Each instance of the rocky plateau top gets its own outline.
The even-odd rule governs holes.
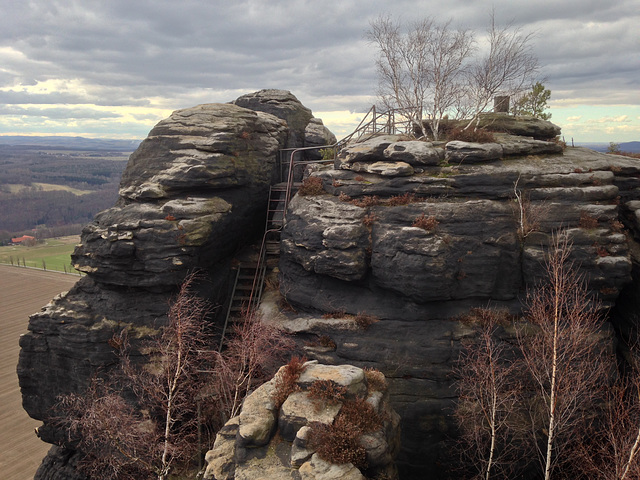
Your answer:
[[[276,322],[291,332],[306,355],[325,364],[376,368],[386,376],[388,405],[398,414],[401,438],[397,461],[400,478],[440,478],[452,464],[446,443],[456,431],[450,413],[456,397],[452,371],[464,339],[473,338],[477,331],[459,317],[473,307],[499,306],[520,314],[527,288],[541,279],[543,253],[554,230],[565,229],[572,240],[572,258],[585,276],[592,294],[602,300],[608,318],[620,332],[639,322],[640,165],[635,159],[598,153],[584,148],[564,148],[554,141],[560,130],[550,122],[488,114],[482,121],[496,131],[494,143],[416,141],[400,135],[363,136],[345,147],[332,165],[318,166],[306,173],[323,187],[312,194],[298,193],[289,204],[281,237],[278,291],[266,291],[261,309],[266,321]],[[127,325],[136,341],[155,335],[166,321],[168,302],[187,273],[197,267],[208,275],[201,293],[225,310],[233,266],[241,249],[259,242],[263,234],[270,186],[281,180],[280,150],[335,143],[335,137],[289,91],[263,90],[224,104],[208,104],[177,111],[157,125],[132,155],[121,182],[119,201],[86,226],[73,256],[74,266],[86,274],[68,293],[62,294],[30,318],[29,332],[22,336],[18,372],[25,410],[43,423],[38,435],[55,445],[35,477],[40,480],[81,479],[74,467],[77,457],[52,419],[51,408],[59,394],[83,391],[95,371],[111,367],[115,358],[107,340]],[[235,446],[238,425],[228,425],[220,434]],[[602,341],[613,341],[613,329],[604,329]],[[507,339],[514,333],[506,328],[501,334]]]

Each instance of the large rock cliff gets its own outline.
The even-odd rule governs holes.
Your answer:
[[[307,352],[325,362],[373,365],[384,372],[390,384],[391,402],[402,417],[403,473],[417,479],[426,472],[439,476],[451,465],[447,443],[456,430],[450,414],[456,396],[452,367],[459,355],[462,341],[475,335],[472,326],[458,319],[472,307],[502,307],[520,315],[526,289],[542,278],[543,253],[554,231],[565,228],[572,242],[572,257],[585,277],[592,294],[602,300],[605,310],[619,302],[626,306],[626,318],[631,310],[632,266],[636,265],[638,220],[636,198],[640,184],[640,166],[635,159],[600,154],[583,148],[563,148],[554,142],[501,133],[490,145],[461,142],[430,144],[387,135],[364,139],[343,149],[334,167],[311,174],[322,180],[325,193],[296,197],[290,204],[281,244],[281,291],[297,313],[279,313],[276,318],[307,341]],[[356,325],[358,317],[370,318],[365,330]],[[611,341],[611,330],[605,329],[603,341]],[[625,287],[631,293],[620,296]],[[333,348],[318,348],[329,343]]]
[[[313,122],[312,143],[325,128],[290,92],[269,90],[251,95],[269,104],[268,114],[261,108],[251,109],[232,104],[208,104],[177,111],[156,125],[131,157],[122,178],[118,200],[115,206],[99,214],[83,229],[81,241],[72,257],[73,265],[86,275],[67,293],[59,296],[30,319],[28,333],[22,336],[18,371],[24,407],[31,417],[44,421],[37,434],[47,443],[64,443],[65,434],[56,428],[52,407],[60,394],[83,391],[93,375],[110,367],[117,360],[108,340],[123,328],[128,326],[134,343],[155,334],[165,323],[169,301],[186,274],[197,269],[207,275],[200,292],[217,304],[223,303],[228,292],[227,282],[233,254],[261,236],[270,185],[279,180],[278,151],[282,149],[305,145],[305,128]],[[69,478],[75,459],[72,451],[56,448],[40,469],[37,478]],[[295,120],[293,132],[286,119]]]
[[[612,317],[620,327],[637,321],[640,166],[636,160],[575,148],[564,149],[551,139],[560,132],[552,123],[502,117],[484,119],[500,132],[492,144],[460,142],[428,143],[391,135],[360,139],[343,150],[333,166],[318,168],[311,175],[323,183],[323,194],[296,196],[289,205],[281,241],[280,292],[267,292],[262,308],[265,317],[291,330],[308,356],[324,363],[375,367],[387,376],[389,401],[401,417],[402,447],[398,458],[401,478],[436,478],[450,467],[445,441],[454,433],[450,410],[456,397],[452,372],[463,339],[476,335],[472,327],[456,319],[474,306],[504,306],[517,315],[522,309],[523,294],[542,274],[540,259],[554,229],[566,228],[573,243],[573,257],[588,280],[591,291],[617,314]],[[178,111],[158,124],[131,157],[123,178],[118,203],[86,226],[72,261],[85,275],[69,293],[58,297],[30,319],[29,333],[22,337],[18,371],[26,411],[44,423],[38,434],[52,444],[65,439],[52,420],[52,407],[58,394],[83,391],[92,375],[116,361],[108,341],[115,332],[128,325],[135,341],[155,334],[166,320],[167,303],[185,274],[196,268],[207,273],[201,291],[219,305],[226,301],[228,276],[234,254],[243,246],[253,243],[263,232],[269,185],[280,180],[278,153],[281,149],[333,142],[332,133],[287,91],[260,91],[227,104],[205,105]],[[56,447],[38,472],[39,479],[73,478],[74,451]]]

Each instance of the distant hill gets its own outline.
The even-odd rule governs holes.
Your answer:
[[[131,152],[137,148],[141,140],[98,139],[79,137],[54,136],[0,136],[0,145],[22,146],[29,147],[48,147],[56,149],[81,150],[104,151],[116,151]]]
[[[633,141],[631,142],[624,142],[618,143],[620,151],[634,153],[640,153],[640,141]],[[576,143],[576,145],[592,149],[593,150],[601,152],[606,152],[611,144],[603,142],[595,142],[593,143]]]

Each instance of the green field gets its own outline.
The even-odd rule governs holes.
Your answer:
[[[23,246],[4,246],[0,247],[0,263],[12,265],[17,265],[71,273],[77,273],[71,265],[71,260],[70,256],[76,244],[79,243],[79,237],[74,236],[47,239],[42,243],[31,247]]]

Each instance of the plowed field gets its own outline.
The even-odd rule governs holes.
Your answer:
[[[78,276],[39,270],[0,265],[0,466],[1,478],[9,480],[31,480],[50,446],[39,440],[35,435],[34,430],[41,423],[30,418],[22,408],[21,398],[16,371],[19,352],[19,336],[27,331],[28,319],[29,315],[38,311],[60,292],[68,290],[79,278]]]

